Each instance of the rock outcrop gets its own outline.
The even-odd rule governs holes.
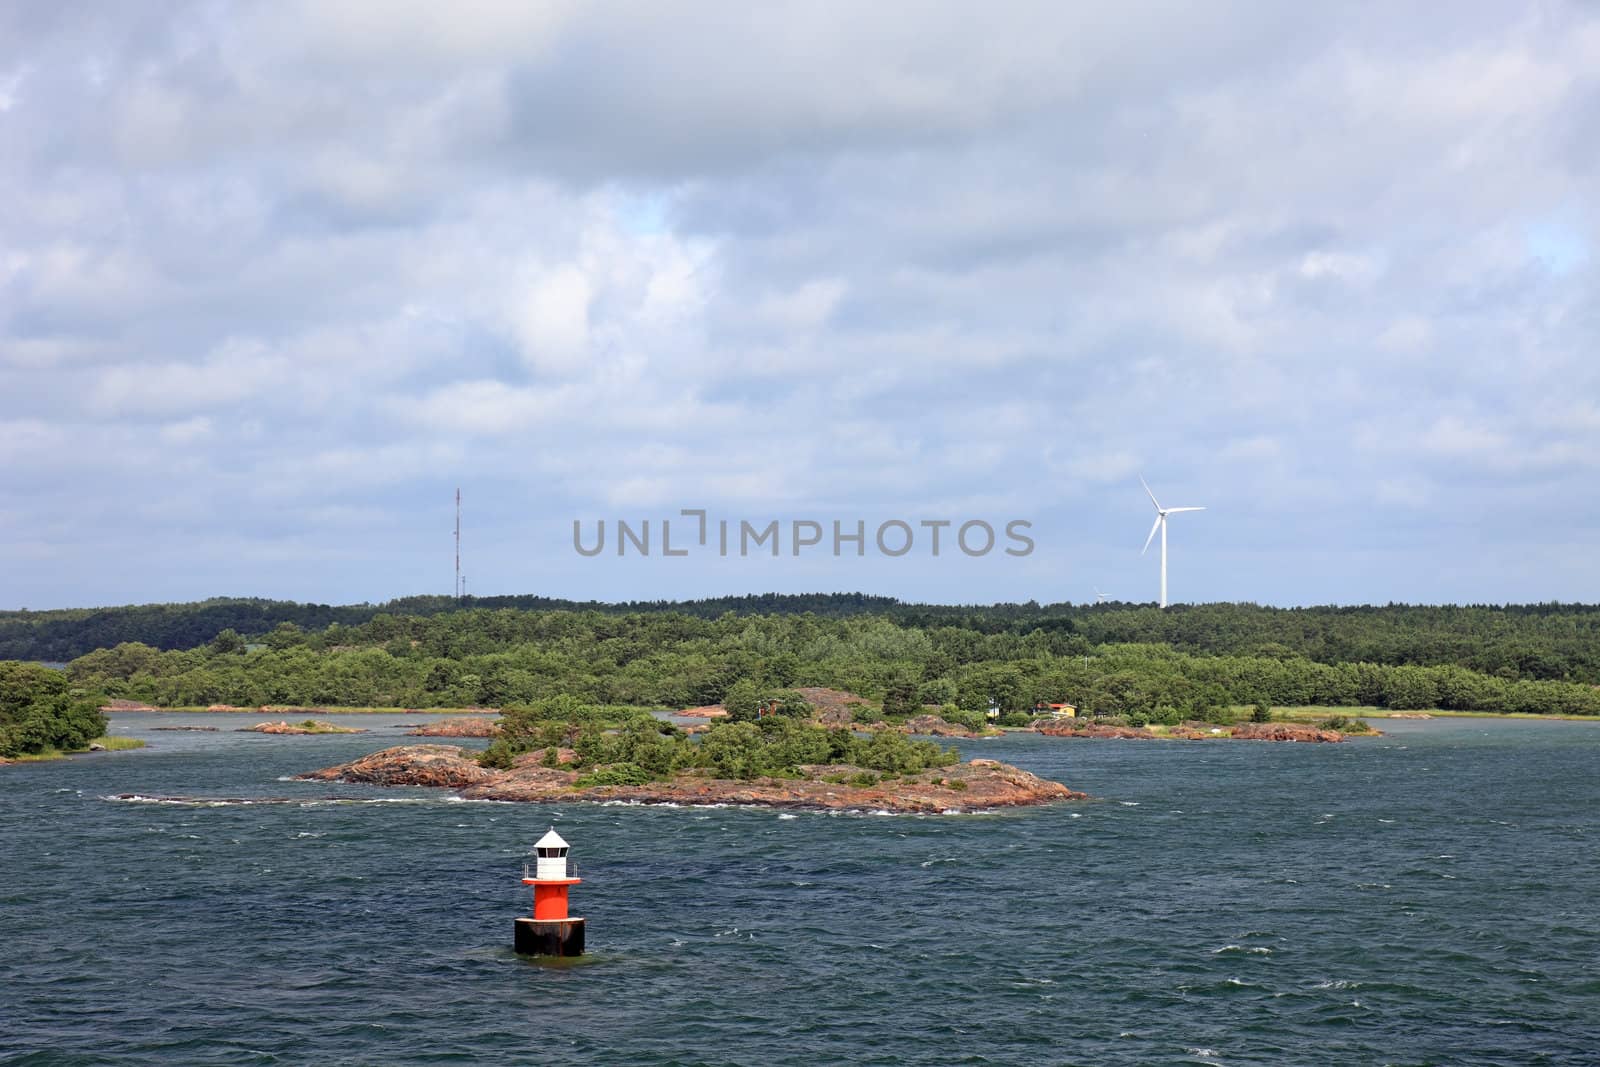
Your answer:
[[[527,757],[519,758],[511,770],[496,772],[479,766],[467,751],[449,746],[417,745],[386,749],[358,760],[299,776],[311,780],[452,788],[468,799],[536,802],[581,800],[700,805],[743,804],[815,810],[886,810],[896,812],[947,812],[1031,805],[1086,797],[1066,787],[994,760],[980,759],[884,781],[879,774],[846,765],[806,766],[800,779],[727,780],[685,772],[668,781],[628,786],[579,786],[580,772],[560,767],[550,769]]]
[[[251,727],[240,728],[240,732],[254,732],[279,735],[348,734],[366,733],[366,729],[339,726],[326,722],[309,720],[296,724],[291,724],[285,721],[259,723]]]
[[[730,714],[723,705],[717,704],[687,708],[676,713],[680,716],[698,718],[725,718]]]
[[[816,720],[824,726],[851,726],[854,721],[854,706],[870,706],[868,701],[856,694],[846,691],[825,687],[800,687],[796,691],[814,710]]]
[[[499,777],[498,773],[479,766],[470,753],[456,746],[433,745],[407,745],[385,749],[348,763],[298,776],[301,780],[337,781],[388,786],[410,785],[462,789],[482,784]]]
[[[963,725],[952,723],[935,714],[925,714],[909,718],[903,725],[904,732],[912,734],[950,737],[973,738],[980,735]]]
[[[499,736],[501,731],[499,723],[486,718],[471,717],[469,718],[454,718],[425,723],[410,731],[410,736],[433,737],[495,738]]]
[[[1157,739],[1158,735],[1145,728],[1102,724],[1091,721],[1067,720],[1050,720],[1034,723],[1033,730],[1047,736],[1058,737],[1105,739]]]
[[[1299,723],[1250,723],[1235,724],[1230,735],[1235,739],[1250,740],[1303,742],[1342,742],[1345,736],[1339,732]]]

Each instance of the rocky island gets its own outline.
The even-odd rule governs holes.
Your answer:
[[[982,759],[905,773],[880,773],[850,763],[805,764],[794,768],[793,776],[759,775],[748,778],[721,777],[713,768],[686,768],[659,780],[631,783],[610,781],[619,776],[573,770],[561,751],[547,758],[543,749],[517,756],[508,770],[482,767],[471,750],[442,745],[410,745],[388,748],[359,759],[299,776],[300,780],[447,788],[467,799],[534,802],[582,800],[698,805],[739,804],[815,810],[883,810],[908,813],[935,813],[1033,805],[1082,798],[1087,795],[998,761]]]
[[[500,736],[500,725],[494,720],[481,717],[462,717],[421,724],[410,730],[410,736],[433,737],[493,738]]]
[[[348,734],[366,733],[366,729],[340,726],[324,721],[308,719],[296,724],[291,724],[285,721],[259,723],[251,727],[240,728],[238,732],[252,732],[281,735]]]

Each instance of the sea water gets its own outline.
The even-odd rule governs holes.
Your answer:
[[[112,733],[146,738],[149,749],[0,768],[0,1061],[9,1064],[191,1063],[954,1064],[1590,1064],[1600,1061],[1600,723],[1491,720],[1387,721],[1385,737],[1338,744],[1082,741],[1025,735],[961,743],[963,755],[1002,759],[1092,794],[1095,800],[982,815],[801,814],[762,809],[464,803],[442,792],[294,782],[288,777],[403,741],[409,715],[340,718],[371,733],[301,737],[239,733],[240,716],[116,714]],[[588,917],[589,955],[575,965],[538,964],[510,952],[513,918],[529,909],[521,866],[534,840],[553,823],[570,842],[582,884],[572,890],[574,913]],[[217,733],[159,732],[159,725],[219,725]]]

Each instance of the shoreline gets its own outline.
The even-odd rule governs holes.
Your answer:
[[[500,709],[479,707],[447,707],[437,708],[358,706],[315,706],[213,707],[192,705],[167,707],[148,705],[121,707],[103,705],[100,710],[107,714],[299,715],[306,714],[349,715],[379,715],[383,714],[485,716],[500,715]],[[1297,723],[1340,715],[1356,718],[1376,718],[1423,721],[1427,718],[1486,718],[1583,722],[1600,722],[1600,715],[1430,709],[1388,709],[1369,706],[1308,706],[1273,706],[1274,721]],[[1032,726],[990,726],[1003,734],[1032,732]],[[852,724],[851,728],[869,732],[875,724]],[[1000,736],[980,733],[966,739]],[[1244,708],[1240,721],[1247,721],[1249,708]],[[681,714],[670,709],[659,709],[664,713]],[[1093,721],[1089,716],[1080,721]]]
[[[1590,722],[1600,722],[1600,715],[1490,711],[1475,711],[1432,709],[1389,709],[1366,706],[1286,706],[1271,708],[1274,715],[1291,722],[1316,719],[1342,714],[1354,718],[1377,718],[1419,721],[1442,718],[1480,718]]]

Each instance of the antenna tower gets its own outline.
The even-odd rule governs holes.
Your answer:
[[[458,486],[455,495],[455,503],[456,509],[454,538],[455,536],[455,561],[454,598],[460,601],[462,594],[462,583],[460,571],[460,524],[461,494]]]

